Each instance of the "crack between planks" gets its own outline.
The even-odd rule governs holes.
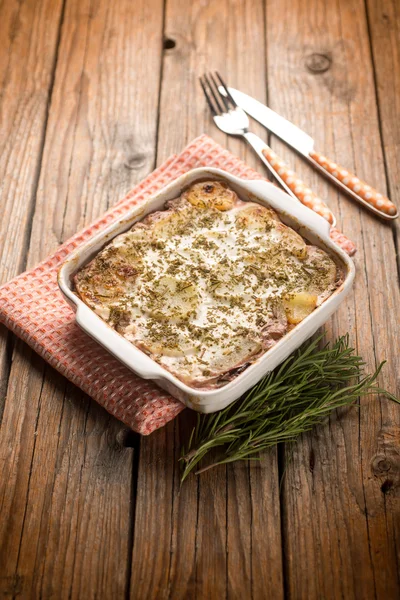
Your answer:
[[[285,476],[285,454],[286,444],[278,444],[276,451],[276,456],[278,472],[279,492],[279,514],[280,528],[281,550],[282,598],[289,598],[289,566],[286,551],[286,529],[287,521],[285,501],[285,496],[283,479]],[[265,63],[264,67],[265,89],[266,105],[269,106],[269,64],[267,36],[268,8],[267,0],[264,0],[263,4],[264,26],[264,51]],[[270,147],[272,143],[272,134],[267,129],[267,143]],[[253,579],[252,577],[251,586],[252,598],[253,596]],[[273,181],[273,177],[269,177],[270,181]],[[251,489],[251,478],[249,481]]]
[[[367,532],[368,546],[368,550],[374,583],[374,593],[375,599],[377,594],[376,587],[376,579],[374,563],[372,558],[371,539],[369,525],[366,492],[363,477],[364,469],[361,439],[361,412],[359,409],[358,414],[358,449],[360,460],[361,474],[361,484],[364,502],[365,512],[365,523]],[[362,226],[362,210],[360,206],[358,209],[358,214],[360,221],[360,230],[361,234],[363,251],[365,257],[365,241],[364,230]],[[352,153],[354,167],[355,165],[355,149],[352,126],[350,128],[350,134]],[[371,330],[371,334],[373,342],[373,347],[374,361],[376,366],[376,358],[374,334],[372,321],[370,318]],[[365,260],[363,263],[363,269],[368,291],[369,288],[369,283],[367,266]],[[343,34],[340,7],[339,5],[339,18],[341,38],[343,41]],[[352,117],[349,103],[347,107],[350,124],[352,124]],[[371,315],[371,299],[368,293],[368,306],[370,317]],[[356,346],[359,347],[357,331],[358,331],[356,326]],[[358,402],[359,408],[361,408],[361,397],[359,397]],[[357,311],[355,311],[356,319],[357,317]],[[382,420],[382,412],[381,414],[381,422]]]
[[[269,0],[264,0],[263,5],[263,12],[264,34],[264,55],[265,59],[264,72],[265,88],[265,92],[266,106],[270,105],[269,104],[268,67],[269,63],[268,58],[267,33],[267,1]],[[271,146],[272,133],[267,129],[266,131],[267,141],[267,145]]]
[[[15,43],[16,35],[11,38],[8,48],[7,57],[6,63],[7,61],[7,65],[5,69],[5,73],[0,85],[0,101],[3,101],[4,91],[7,84],[10,79],[10,65],[11,61],[12,49]],[[12,26],[11,28],[14,32],[15,28],[15,25],[19,20],[22,3],[18,1],[18,9],[17,13],[12,20]],[[1,148],[0,157],[4,156],[3,155],[3,150],[5,150],[6,144]],[[4,186],[3,180],[0,184],[0,192],[2,193]],[[6,166],[7,168],[10,159],[9,155],[6,160]],[[0,10],[4,9],[3,8],[3,3],[0,4]]]
[[[58,454],[60,442],[61,432],[61,427],[63,419],[65,405],[67,392],[67,380],[65,380],[64,387],[63,400],[61,408],[60,416],[57,434],[57,443],[56,450],[55,454],[57,458],[56,459],[53,476],[52,483],[52,494],[50,500],[50,505],[47,511],[51,514],[52,509],[53,505],[53,497],[54,489],[56,484],[56,480],[58,472],[57,464],[58,460]],[[40,592],[39,597],[42,598],[43,596],[43,584],[45,572],[45,569],[42,569],[42,573],[40,579]],[[47,540],[50,537],[51,523],[49,519],[47,530]],[[42,509],[41,518],[41,523],[42,521],[45,504],[44,502]],[[45,561],[46,559],[46,552],[45,554]]]
[[[195,539],[195,554],[194,561],[195,583],[195,600],[199,599],[198,598],[198,567],[197,556],[198,544],[199,524],[200,502],[200,476],[197,476],[197,507],[196,516]]]
[[[128,553],[127,558],[127,569],[125,593],[125,599],[129,600],[131,595],[132,571],[133,566],[132,561],[134,545],[135,526],[135,522],[137,503],[137,494],[140,459],[141,442],[140,435],[134,437],[135,443],[133,447],[134,451],[132,470],[131,491],[131,508],[129,518]],[[155,134],[155,151],[153,169],[157,167],[160,120],[161,99],[163,78],[165,50],[163,46],[164,42],[166,20],[167,0],[163,0],[163,10],[161,30],[161,38],[160,53],[161,57],[160,66],[158,95],[156,127]]]
[[[368,543],[368,550],[374,583],[374,594],[376,599],[376,584],[375,571],[372,557],[370,533],[369,528],[367,505],[366,494],[363,476],[361,476],[361,483],[364,502],[365,514],[365,519]],[[360,461],[361,473],[364,473],[361,442],[361,411],[359,410],[358,413],[358,445]],[[362,244],[364,255],[365,257],[365,239],[362,224],[362,211],[361,207],[358,207],[358,214],[360,222],[360,229],[362,240]],[[353,134],[353,130],[350,126],[350,136],[353,159],[353,163],[355,167],[355,154]],[[357,310],[355,311],[356,325],[356,347],[359,348],[357,321]],[[364,260],[363,268],[368,290],[368,274],[365,261]],[[339,18],[341,37],[343,41],[343,34],[340,8],[339,4]],[[352,126],[352,117],[349,103],[347,106],[349,120]],[[371,316],[371,306],[370,297],[368,294],[368,300],[369,312]],[[361,397],[358,397],[358,403],[359,409],[361,408]],[[371,321],[371,332],[372,338],[374,338],[373,327]],[[373,349],[375,365],[376,363],[375,345]],[[343,46],[343,50],[345,54],[345,49]],[[335,134],[334,136],[334,144],[335,142]]]
[[[371,569],[373,574],[374,592],[374,597],[377,598],[376,579],[375,567],[372,555],[371,541],[367,503],[366,491],[363,476],[365,472],[363,459],[361,437],[361,412],[359,409],[358,418],[358,445],[360,460],[361,474],[361,482],[365,511],[365,520],[368,543],[368,552],[370,560]],[[353,122],[349,102],[347,106],[350,125],[350,135],[352,152],[354,166],[355,164],[355,147],[353,135]],[[376,360],[375,343],[373,325],[371,317],[371,301],[370,294],[368,294],[368,304],[370,320],[373,351],[375,366],[376,364]],[[364,260],[363,267],[367,290],[370,289],[369,284],[368,271]],[[364,255],[365,257],[365,239],[363,226],[360,227],[362,240],[362,244]],[[339,19],[341,38],[343,40],[343,33],[340,7],[339,10]],[[361,224],[362,226],[362,219],[361,208],[359,208],[359,212]],[[361,396],[358,400],[360,405]],[[381,140],[381,148],[382,146],[382,138]]]
[[[332,420],[334,420],[336,428],[339,428],[344,436],[344,431],[339,409],[335,409],[334,414],[329,415],[327,427],[330,440],[335,444],[336,434],[332,427]],[[333,513],[333,525],[337,534],[337,540],[339,551],[338,553],[340,565],[340,571],[342,572],[344,568],[342,552],[341,554],[340,549],[342,546],[342,532],[339,524],[337,520],[338,516],[336,509]],[[323,500],[325,506],[328,506],[326,490],[331,483],[331,478],[329,474],[325,483],[324,474],[324,469],[321,467],[321,477]],[[345,510],[340,489],[337,498],[341,508],[342,514]],[[343,580],[340,583],[340,595],[343,600],[345,600],[346,591],[343,587]],[[331,578],[334,580],[335,576],[335,570],[332,560],[329,564]],[[336,462],[336,470],[338,473],[338,466],[340,472],[340,460]],[[332,555],[331,542],[329,538],[329,555]],[[345,527],[345,534],[348,533],[347,521]],[[354,573],[353,568],[352,569],[352,573]]]
[[[56,41],[56,50],[54,58],[46,106],[45,116],[42,134],[40,142],[39,154],[40,158],[36,168],[33,183],[33,200],[30,208],[28,212],[28,216],[27,220],[28,226],[23,241],[22,247],[24,258],[21,262],[19,271],[23,271],[27,268],[28,254],[30,246],[34,215],[36,206],[38,188],[40,175],[42,167],[47,128],[49,119],[51,101],[54,89],[55,80],[55,76],[58,60],[61,36],[64,20],[66,0],[63,0],[62,8],[61,10]]]
[[[229,478],[228,470],[228,466],[229,465],[225,464],[225,509],[226,519],[225,536],[226,534],[225,543],[225,570],[225,600],[228,600],[229,595],[228,591],[229,587],[229,550],[228,541],[229,537],[228,533],[229,527],[229,510],[228,495],[229,491],[228,476]]]
[[[69,382],[65,379],[63,398],[57,432],[57,445],[55,454],[56,458],[54,469],[52,484],[52,494],[50,500],[50,505],[48,510],[50,514],[53,506],[53,499],[54,489],[56,485],[56,481],[59,470],[59,456],[58,451],[60,446],[61,432],[64,415],[65,405],[67,401],[68,387]],[[43,582],[45,573],[45,569],[43,569],[41,578],[40,579],[40,593],[39,597],[43,599]],[[50,519],[47,528],[47,539],[50,539],[51,522]],[[45,554],[45,562],[46,560],[46,552]],[[68,471],[69,469],[69,463],[68,465]]]
[[[113,188],[113,168],[110,160],[108,168],[108,175],[110,183],[107,190],[107,198],[106,202],[107,210],[109,210],[116,202],[114,196],[112,200],[110,198],[110,193]],[[115,146],[117,134],[116,127],[114,127],[111,137],[111,146]],[[83,222],[86,223],[87,209],[87,202],[85,202],[83,216]],[[105,34],[106,28],[104,28],[102,46],[105,38]],[[107,10],[107,19],[109,14],[109,4]],[[98,100],[96,102],[96,111],[97,113]],[[96,127],[96,123],[94,126],[94,132]],[[102,132],[102,128],[100,124],[100,128]],[[100,77],[100,83],[101,81],[101,75]]]
[[[42,128],[42,133],[38,150],[39,160],[34,172],[32,184],[32,201],[27,213],[27,226],[25,232],[22,233],[21,256],[20,264],[16,267],[18,272],[22,272],[26,269],[33,225],[33,218],[35,210],[40,173],[41,172],[46,134],[49,117],[49,109],[53,92],[55,79],[55,73],[58,60],[59,49],[61,34],[64,18],[66,0],[63,0],[60,15],[56,40],[56,49],[52,66],[49,86],[46,104],[45,116]],[[6,402],[7,392],[11,372],[13,351],[15,344],[15,337],[8,330],[6,344],[6,358],[2,378],[0,404],[0,425],[1,425]]]
[[[16,337],[14,335],[9,329],[5,329],[5,334],[6,338],[5,343],[5,350],[3,363],[1,371],[0,390],[0,428],[2,422],[6,401],[9,382],[10,378],[13,359],[13,352],[14,350]]]
[[[30,485],[33,468],[37,440],[37,436],[36,434],[41,411],[41,405],[42,395],[46,374],[46,364],[44,361],[44,366],[42,374],[42,379],[40,391],[36,418],[34,428],[34,438],[33,443],[32,454],[29,471],[24,511],[21,528],[21,531],[14,575],[16,580],[18,574],[18,570],[21,551],[22,543],[24,536],[24,532],[27,513],[28,505],[28,501],[30,490]],[[18,594],[14,593],[13,596],[13,600],[16,600]]]
[[[65,221],[68,206],[69,192],[69,183],[71,176],[77,130],[82,96],[82,81],[86,63],[89,39],[90,31],[90,24],[92,12],[92,0],[89,0],[89,9],[87,17],[87,24],[85,45],[82,62],[82,68],[79,80],[79,93],[76,108],[75,122],[73,129],[73,139],[68,171],[67,182],[67,189],[64,208],[62,216],[62,225],[60,237],[58,241],[60,244],[63,242]]]
[[[137,490],[138,488],[138,477],[140,461],[140,435],[135,433],[132,437],[134,443],[130,446],[133,448],[132,474],[131,483],[131,495],[129,517],[129,528],[128,537],[127,558],[125,591],[125,600],[129,600],[131,592],[132,570],[133,563],[132,561],[134,542],[135,519],[136,515]]]
[[[373,576],[374,584],[374,595],[376,599],[376,587],[374,567],[373,568],[372,559],[370,541],[370,535],[368,521],[367,509],[366,504],[366,500],[365,487],[362,478],[363,469],[363,465],[361,443],[361,401],[360,403],[361,398],[359,396],[358,401],[358,450],[360,459],[361,475],[361,481],[363,496],[365,512],[365,517],[367,532],[368,546],[368,550],[372,569],[374,577]],[[357,311],[355,311],[356,321],[355,335],[356,337],[356,348],[360,347],[359,346],[359,340],[357,322]],[[364,237],[363,240],[364,243]]]
[[[110,160],[108,174],[109,172],[109,179],[111,183],[107,189],[107,199],[106,203],[107,209],[108,211],[110,207],[110,187],[112,190],[112,165]],[[86,197],[82,210],[82,221],[85,225],[87,216],[88,204]],[[101,105],[101,99],[100,101],[101,94],[97,94],[95,102],[95,114],[101,113],[98,109],[99,102]],[[105,26],[103,30],[100,46],[102,49],[105,45],[105,41],[107,26]],[[96,133],[97,121],[95,120],[93,124],[91,142],[96,138]],[[111,22],[111,19],[109,19],[110,5],[108,2],[106,15],[105,20],[106,23]],[[93,17],[93,15],[90,5],[89,20],[89,24]],[[93,142],[91,148],[91,155],[90,164],[92,163],[93,149]],[[100,87],[101,87],[102,75],[99,76]],[[102,63],[100,60],[99,64],[101,65],[100,71],[102,71]],[[100,123],[100,129],[102,133],[102,127]],[[114,135],[114,140],[115,142],[115,133]],[[86,49],[85,54],[86,56]]]
[[[27,268],[29,250],[32,232],[34,212],[35,212],[40,173],[42,168],[44,149],[52,95],[54,90],[55,74],[58,60],[61,35],[64,19],[66,0],[63,0],[57,27],[56,46],[50,78],[45,112],[38,152],[39,159],[35,169],[32,184],[32,200],[29,208],[27,212],[27,226],[25,231],[22,235],[21,253],[22,255],[18,268],[19,273],[23,271]],[[8,387],[11,371],[13,356],[14,344],[14,336],[9,332],[7,333],[6,350],[5,378],[3,379],[4,399],[0,406],[0,424],[1,424],[6,401],[6,391]],[[15,571],[15,575],[17,575],[27,511],[27,504],[26,502],[21,529],[21,534],[16,563]],[[46,364],[44,364],[37,417],[35,423],[35,433],[38,425],[41,407],[41,400],[46,371]],[[28,478],[27,493],[28,499],[37,439],[35,435],[33,446],[32,456]],[[17,596],[14,594],[13,599]]]
[[[286,444],[278,444],[277,449],[277,460],[279,484],[280,488],[279,493],[279,508],[280,512],[279,516],[280,520],[281,544],[282,583],[282,597],[287,600],[290,596],[289,589],[289,579],[290,569],[287,557],[286,540],[287,542],[287,529],[288,521],[286,512],[287,507],[284,480],[286,468]]]
[[[379,101],[378,87],[377,72],[374,53],[373,49],[369,10],[368,9],[368,0],[364,0],[364,5],[366,22],[366,26],[368,37],[368,44],[370,55],[374,87],[374,93],[377,110],[378,120],[378,127],[381,146],[382,151],[387,190],[389,191],[390,186],[387,165],[385,149],[383,139],[382,120]]]
[[[393,536],[394,542],[395,554],[395,558],[398,576],[398,580],[400,585],[400,567],[399,558],[398,558],[400,555],[400,547],[398,550],[397,545],[397,540],[396,535]],[[386,499],[385,497],[385,501],[386,503]]]
[[[174,505],[175,491],[175,477],[177,466],[179,463],[177,460],[173,467],[172,476],[172,495],[171,500],[170,523],[170,532],[169,555],[168,571],[167,580],[167,584],[168,598],[172,597],[171,596],[171,584],[170,577],[171,571],[172,561],[173,525]],[[173,450],[172,455],[175,461],[176,444],[175,442],[177,430],[176,419],[174,419],[173,426]]]
[[[375,570],[372,557],[371,542],[368,515],[366,495],[364,483],[362,479],[362,489],[365,511],[365,516],[366,528],[368,543],[368,551],[370,559],[370,562],[373,574],[374,592],[374,598],[377,599],[376,581]],[[358,443],[360,460],[361,472],[363,472],[363,463],[361,443],[361,411],[359,411],[358,419],[359,425],[359,430]]]
[[[253,516],[254,518],[253,511],[252,495],[251,472],[251,461],[248,461],[248,483],[250,503],[250,584],[251,600],[254,600],[254,595],[253,574]]]
[[[21,253],[22,257],[20,263],[17,267],[18,272],[22,272],[26,269],[32,231],[34,211],[35,211],[39,179],[42,165],[47,126],[49,118],[49,109],[54,86],[56,66],[57,65],[61,33],[64,17],[65,6],[66,0],[63,0],[60,15],[56,40],[56,49],[52,66],[49,86],[46,104],[45,116],[42,128],[42,133],[38,150],[39,160],[34,172],[32,184],[32,201],[27,213],[27,226],[25,232],[22,233]],[[0,426],[1,424],[6,402],[7,390],[11,372],[13,351],[15,344],[15,338],[8,330],[6,344],[6,357],[3,369],[0,403]]]
[[[400,252],[399,243],[396,234],[395,226],[393,224],[392,229],[393,243],[394,243],[396,259],[397,269],[398,283],[399,289],[400,287]]]
[[[160,50],[161,54],[160,70],[159,85],[158,93],[157,114],[156,124],[155,139],[155,147],[154,168],[156,168],[158,160],[158,149],[159,135],[160,123],[161,101],[163,84],[164,74],[164,69],[165,53],[164,44],[166,24],[167,0],[164,0],[163,5],[163,10],[161,38],[161,46]]]
[[[383,162],[387,194],[390,198],[391,194],[391,190],[389,174],[388,170],[387,159],[384,142],[382,118],[378,90],[377,66],[375,60],[374,48],[372,40],[372,35],[371,20],[368,7],[368,0],[364,0],[364,4],[366,19],[366,23],[370,55],[374,85],[375,101],[377,110],[379,135],[383,158]],[[400,288],[400,259],[398,243],[395,226],[394,222],[390,223],[396,254],[396,259],[398,282]]]
[[[90,409],[90,402],[89,400],[86,409],[82,435],[84,442],[84,448],[82,462],[80,467],[78,483],[78,491],[77,495],[81,496],[82,477],[86,459],[87,447],[87,439],[85,438],[86,428],[88,420]],[[74,583],[75,567],[77,555],[77,538],[78,528],[75,529],[74,549],[72,561],[72,578],[70,582],[70,586],[68,595],[68,599],[71,600],[73,597],[73,589]],[[80,522],[81,518],[79,506],[78,507],[77,521]]]

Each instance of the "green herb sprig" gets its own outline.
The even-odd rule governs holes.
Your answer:
[[[187,449],[182,449],[182,482],[204,459],[211,450],[223,446],[220,456],[214,461],[196,470],[197,475],[218,465],[243,460],[259,460],[259,452],[282,442],[291,442],[323,421],[330,413],[336,409],[354,404],[361,395],[380,394],[391,400],[400,402],[395,396],[374,384],[385,362],[380,364],[373,374],[364,374],[364,361],[349,345],[348,334],[339,338],[331,345],[327,343],[321,350],[319,346],[324,334],[303,345],[280,366],[265,377],[243,397],[222,411],[207,415],[198,415],[197,425],[192,431]]]

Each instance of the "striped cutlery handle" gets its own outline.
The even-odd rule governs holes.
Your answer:
[[[302,204],[313,210],[328,221],[332,226],[334,223],[334,216],[326,204],[309,188],[297,176],[268,146],[263,151],[264,156],[270,163],[273,168],[279,175],[286,184]]]
[[[397,207],[387,198],[348,171],[317,152],[311,151],[309,155],[313,162],[314,162],[332,178],[346,188],[349,193],[359,201],[370,206],[373,210],[378,212],[383,216],[387,218],[395,218],[397,215]]]
[[[349,256],[353,256],[356,252],[356,245],[335,227],[335,219],[333,214],[325,203],[301,180],[297,176],[278,156],[270,147],[266,146],[262,150],[262,154],[293,194],[303,204],[317,213],[324,218],[331,224],[330,235],[331,239],[345,251]]]
[[[358,251],[353,241],[348,238],[335,227],[331,227],[330,234],[331,239],[340,247],[350,256],[352,256]]]

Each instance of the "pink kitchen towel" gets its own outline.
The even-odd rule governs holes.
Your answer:
[[[57,271],[67,255],[96,233],[121,217],[135,205],[141,203],[175,178],[196,167],[209,166],[221,168],[235,175],[249,179],[260,179],[264,178],[207,136],[203,135],[194,140],[178,155],[172,156],[111,209],[92,224],[68,240],[53,254],[34,268],[18,276],[0,288],[0,321],[29,345],[54,368],[94,399],[110,413],[140,434],[147,435],[161,427],[174,418],[184,409],[184,405],[159,388],[152,382],[138,377],[83,332],[75,323],[74,313],[59,291],[57,281]],[[337,232],[333,238],[344,248],[350,242]]]

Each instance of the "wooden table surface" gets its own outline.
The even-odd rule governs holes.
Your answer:
[[[260,464],[239,463],[192,477],[180,488],[177,459],[192,419],[189,411],[151,436],[139,439],[55,371],[3,327],[0,331],[0,591],[3,598],[261,599],[400,598],[400,409],[382,399],[360,399],[361,409],[334,415],[327,424],[301,439],[289,457],[283,447],[262,456]],[[263,168],[244,145],[219,133],[211,122],[197,79],[208,68],[218,68],[232,84],[259,98],[313,135],[319,148],[400,204],[400,4],[394,0],[194,0],[2,0],[0,6],[0,278],[3,283],[45,257],[64,240],[105,211],[157,165],[204,131],[262,172]],[[358,246],[355,290],[327,325],[329,337],[347,332],[371,370],[382,359],[389,360],[379,382],[399,394],[400,355],[398,266],[395,261],[400,225],[383,223],[340,194],[276,138],[270,143],[333,208],[341,228]],[[253,130],[266,137],[265,131],[255,125]]]

